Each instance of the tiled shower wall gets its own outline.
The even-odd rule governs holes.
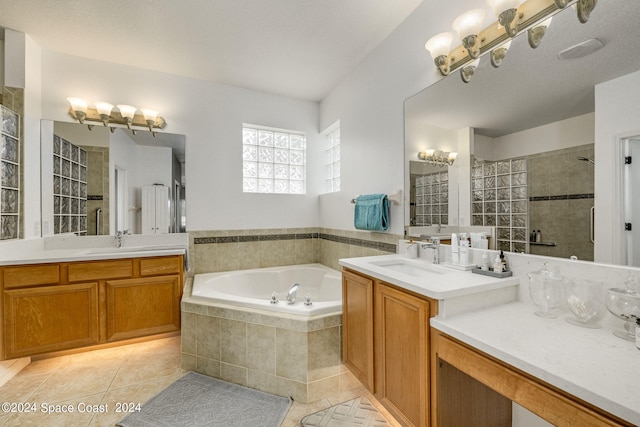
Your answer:
[[[594,144],[588,144],[580,146],[529,156],[529,185],[530,229],[541,230],[541,239],[544,245],[531,245],[529,253],[566,258],[576,256],[582,260],[593,260],[594,246],[590,239],[590,218],[594,200],[594,165],[589,162],[578,160],[578,156],[594,160]]]
[[[344,258],[387,254],[396,252],[397,243],[401,236],[392,234],[357,231],[348,231],[313,227],[315,228],[201,231],[190,232],[192,272],[196,274],[200,273],[237,270],[312,263],[320,263],[337,270],[342,269],[337,260]]]

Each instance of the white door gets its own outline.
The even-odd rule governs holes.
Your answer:
[[[142,187],[142,234],[164,234],[169,233],[170,222],[169,213],[169,198],[168,187],[164,186],[156,185],[154,186],[146,186]]]
[[[634,136],[623,141],[625,159],[630,159],[630,163],[624,165],[624,190],[624,210],[625,234],[626,264],[632,266],[640,267],[640,136]]]
[[[156,234],[164,234],[169,233],[170,227],[170,210],[169,187],[165,186],[155,186],[155,210]]]
[[[114,172],[115,185],[114,186],[116,194],[115,195],[115,232],[124,232],[128,230],[128,220],[127,213],[128,215],[127,177],[127,171],[124,169],[116,166]]]

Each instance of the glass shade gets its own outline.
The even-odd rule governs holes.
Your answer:
[[[434,60],[439,56],[447,56],[449,53],[453,39],[452,33],[447,32],[443,32],[445,33],[440,33],[430,38],[425,44],[425,49],[429,51],[431,55]]]
[[[452,25],[453,29],[457,32],[461,40],[471,35],[478,35],[482,28],[482,24],[485,17],[485,11],[482,9],[474,9],[459,15],[454,21]]]
[[[136,107],[129,105],[117,105],[118,108],[122,117],[127,118],[133,119],[134,116],[137,109]]]
[[[96,109],[100,115],[104,115],[108,116],[110,115],[113,108],[113,105],[107,102],[97,102],[93,105],[95,105]]]
[[[448,159],[451,161],[455,161],[457,157],[458,153],[454,152],[450,152],[448,156]]]
[[[149,121],[153,122],[155,121],[158,114],[158,112],[154,110],[148,109],[141,109],[142,112],[145,119],[145,121]]]
[[[520,3],[520,0],[487,0],[487,3],[491,6],[496,17],[498,17],[503,11],[511,9],[517,9]]]
[[[67,98],[67,99],[71,106],[74,112],[76,111],[80,111],[86,113],[88,104],[87,101],[81,98],[71,97]]]

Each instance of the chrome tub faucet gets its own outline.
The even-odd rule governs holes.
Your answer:
[[[295,283],[290,289],[287,295],[286,300],[288,305],[294,304],[296,299],[297,291],[300,285],[299,283]]]

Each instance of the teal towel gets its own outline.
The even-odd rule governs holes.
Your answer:
[[[356,229],[376,231],[387,231],[389,222],[389,204],[387,195],[383,194],[371,194],[367,195],[358,196],[355,201],[354,224]]]

